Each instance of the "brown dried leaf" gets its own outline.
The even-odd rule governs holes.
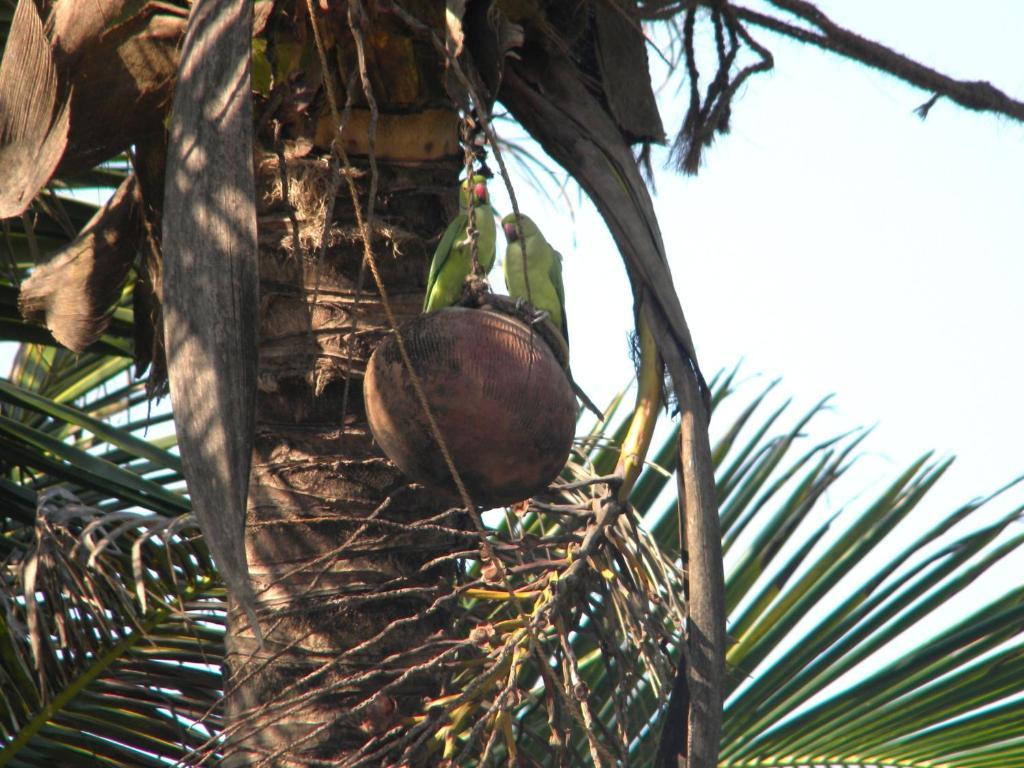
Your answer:
[[[72,173],[90,168],[146,137],[161,132],[172,93],[178,58],[178,50],[185,27],[185,17],[173,13],[174,7],[130,0],[104,0],[86,3],[61,0],[55,5],[49,21],[52,31],[54,57],[62,77],[72,88],[71,129],[67,148],[59,168],[60,173]]]
[[[51,261],[38,267],[22,285],[19,297],[19,309],[26,319],[36,321],[48,327],[56,340],[72,351],[82,352],[98,340],[108,325],[112,308],[120,293],[136,252],[139,222],[134,202],[136,184],[134,176],[130,176],[120,186],[112,197],[93,217],[74,241],[58,253]]]
[[[20,0],[13,18],[0,68],[0,169],[0,218],[14,216],[23,212],[42,186],[49,180],[63,153],[67,142],[69,126],[68,95],[59,101],[59,85],[57,71],[42,22],[33,0]]]
[[[250,75],[252,0],[198,0],[192,7],[183,49],[171,121],[162,230],[164,323],[173,410],[181,455],[195,512],[215,558],[236,600],[249,614],[253,630],[259,635],[244,543],[244,525],[254,426],[258,312],[258,287],[252,103]]]
[[[446,47],[454,57],[461,55],[465,37],[463,29],[462,20],[466,10],[466,0],[446,0]]]
[[[253,16],[253,28],[252,33],[253,37],[257,37],[263,32],[273,10],[274,4],[273,0],[255,0]]]
[[[540,76],[518,61],[509,66],[500,96],[504,104],[553,159],[570,172],[587,192],[605,220],[621,252],[639,305],[649,324],[671,374],[683,416],[683,467],[686,473],[688,542],[691,553],[700,550],[701,557],[690,561],[690,698],[688,758],[691,768],[705,768],[716,764],[724,685],[724,617],[720,541],[715,532],[718,518],[710,456],[700,394],[708,391],[699,372],[691,338],[667,262],[664,245],[650,195],[619,125],[588,89],[575,63],[557,49],[550,49],[546,68]]]
[[[55,0],[48,22],[54,47],[60,56],[77,58],[80,53],[98,40],[106,30],[111,28],[133,16],[146,4],[145,0],[95,0],[85,3],[74,0]]]
[[[652,85],[644,35],[637,17],[635,3],[622,0],[604,0],[593,5],[594,11],[596,50],[605,100],[612,115],[622,132],[631,143],[642,141],[665,142],[665,136]]]
[[[167,391],[167,368],[162,317],[162,259],[160,250],[161,226],[167,150],[166,136],[162,135],[153,141],[140,141],[136,148],[135,166],[140,192],[140,215],[142,219],[144,236],[140,245],[141,252],[137,265],[138,275],[133,293],[135,374],[140,377],[148,367],[147,394],[151,397],[164,395]]]

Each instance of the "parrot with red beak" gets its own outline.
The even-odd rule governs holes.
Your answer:
[[[501,222],[508,243],[504,263],[504,277],[510,298],[525,300],[537,310],[546,312],[553,325],[560,331],[563,339],[568,343],[568,328],[564,305],[565,300],[562,276],[562,257],[546,240],[529,216],[509,214]]]
[[[469,213],[472,201],[473,220],[477,234],[477,258],[485,278],[493,265],[495,258],[496,229],[494,216],[484,176],[476,175],[460,184],[460,211],[450,223],[436,248],[430,268],[423,308],[423,312],[431,312],[457,304],[462,296],[463,284],[473,270],[472,249],[469,233]]]

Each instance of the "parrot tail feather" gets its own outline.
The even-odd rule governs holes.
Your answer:
[[[570,377],[570,381],[573,391],[586,408],[593,412],[598,418],[602,422],[606,419],[603,413],[593,402],[576,382]]]

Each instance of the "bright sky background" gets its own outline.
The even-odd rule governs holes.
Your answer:
[[[943,484],[947,500],[958,501],[993,490],[1024,471],[1024,345],[1019,339],[1024,326],[1024,126],[940,100],[923,122],[912,111],[931,95],[837,57],[763,33],[759,37],[775,53],[775,71],[751,78],[734,104],[731,134],[717,139],[696,179],[664,168],[666,153],[658,155],[656,204],[675,278],[703,368],[708,374],[744,359],[743,372],[764,375],[748,391],[782,375],[781,393],[797,396],[798,410],[835,391],[834,414],[822,433],[878,423],[865,461],[886,478],[927,450],[959,456]],[[564,256],[568,311],[576,377],[598,403],[607,402],[630,376],[625,337],[631,322],[630,298],[617,251],[595,209],[574,190],[575,227],[566,208],[552,205],[521,181],[516,185],[521,205]],[[921,0],[841,2],[819,3],[839,22],[956,77],[989,80],[1016,98],[1024,97],[1024,53],[1018,39],[1024,27],[1024,5],[1014,0],[985,0],[970,4]],[[670,134],[679,127],[686,99],[666,89],[662,100],[665,125]],[[511,210],[498,183],[491,185],[497,207]]]
[[[857,496],[864,504],[929,449],[958,460],[902,530],[911,534],[975,496],[986,495],[1024,472],[1024,299],[1024,126],[940,100],[923,122],[912,111],[932,95],[825,52],[760,33],[775,57],[774,71],[751,78],[734,103],[731,134],[717,139],[696,179],[665,170],[666,152],[656,156],[656,205],[676,282],[704,371],[709,375],[740,362],[748,382],[737,399],[744,403],[771,379],[782,376],[778,397],[795,396],[794,417],[834,391],[833,410],[812,423],[811,438],[824,439],[854,427],[877,425],[854,472],[825,500],[815,522]],[[834,20],[956,78],[990,81],[1013,97],[1024,98],[1024,5],[1018,0],[981,0],[967,5],[949,0],[851,1],[827,0],[818,4]],[[631,375],[625,338],[632,322],[631,299],[619,256],[597,212],[571,188],[575,211],[551,204],[520,179],[516,186],[521,205],[563,255],[575,377],[598,404],[606,403]],[[979,598],[1020,582],[1020,563],[1012,558],[958,604],[966,611],[977,610]],[[687,97],[666,89],[661,100],[666,130],[672,135],[680,125]],[[958,618],[941,611],[887,651],[887,658],[913,644],[915,635]],[[1024,489],[1017,489],[992,509],[991,518],[1024,501]],[[511,210],[500,184],[491,183],[495,204],[502,213]],[[890,537],[889,553],[910,542],[905,534]]]

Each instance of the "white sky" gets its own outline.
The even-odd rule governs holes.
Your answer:
[[[1024,471],[1024,428],[1022,347],[1024,268],[1024,126],[991,115],[969,112],[942,99],[923,122],[912,111],[931,95],[831,55],[761,33],[775,56],[775,71],[751,78],[734,104],[731,134],[717,139],[696,179],[658,167],[656,204],[675,277],[704,371],[709,374],[744,359],[743,372],[784,379],[779,389],[805,407],[835,391],[834,416],[822,434],[878,423],[865,449],[878,477],[889,477],[926,450],[959,456],[942,486],[950,503],[988,492]],[[834,19],[947,73],[967,79],[987,79],[1010,94],[1024,99],[1023,4],[1009,0],[987,0],[969,4],[920,0],[840,2],[819,3]],[[631,321],[630,299],[618,254],[596,211],[573,190],[575,227],[565,209],[550,204],[518,180],[520,203],[564,256],[575,376],[598,403],[606,402],[630,377],[624,338]],[[662,114],[669,133],[678,129],[686,97],[666,90]],[[498,183],[491,187],[500,210],[510,210]]]
[[[858,466],[827,498],[808,525],[821,524],[837,507],[863,505],[925,451],[959,458],[918,509],[872,558],[892,556],[937,519],[975,496],[987,495],[1024,472],[1024,299],[1024,126],[993,115],[973,113],[941,99],[924,122],[912,112],[931,95],[826,53],[760,33],[776,58],[773,72],[751,78],[734,103],[731,134],[717,138],[698,177],[683,177],[658,165],[656,205],[676,282],[705,374],[740,362],[749,382],[737,399],[744,403],[773,378],[782,377],[777,400],[794,395],[793,417],[834,391],[833,410],[811,423],[810,438],[820,440],[859,426],[878,425],[864,444]],[[605,404],[632,376],[624,339],[632,323],[629,291],[617,251],[596,211],[571,188],[575,211],[545,201],[522,178],[514,180],[521,205],[563,254],[574,374],[596,403]],[[1012,96],[1024,99],[1024,5],[1017,0],[982,0],[969,4],[929,0],[818,2],[838,22],[950,75],[969,80],[988,80]],[[977,610],[979,601],[1020,582],[1020,561],[1010,558],[956,603],[956,613]],[[954,617],[946,610],[926,620],[867,664],[887,661]],[[687,97],[665,90],[661,113],[670,136],[680,124]],[[1024,502],[1024,489],[1018,487],[990,510],[989,520]],[[490,186],[499,211],[511,210],[499,183]],[[713,434],[730,423],[726,412],[711,425]]]

